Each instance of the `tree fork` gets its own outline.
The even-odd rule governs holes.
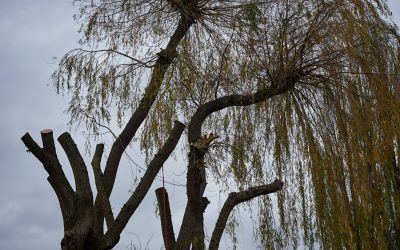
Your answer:
[[[52,186],[57,196],[63,216],[64,228],[64,237],[61,244],[63,250],[78,249],[87,249],[87,240],[92,228],[93,218],[92,209],[93,211],[93,197],[90,185],[86,166],[79,151],[69,133],[62,134],[58,139],[66,154],[73,170],[76,187],[76,192],[73,191],[71,186],[66,178],[56,154],[52,130],[46,129],[41,131],[43,146],[43,150],[33,139],[27,132],[21,139],[27,147],[29,151],[33,153],[39,161],[41,161],[45,169],[49,174],[48,181]]]
[[[64,231],[72,229],[73,221],[74,199],[75,193],[67,179],[58,160],[54,144],[53,135],[53,131],[50,129],[45,129],[41,131],[43,145],[43,149],[36,143],[29,133],[26,133],[21,139],[25,145],[28,149],[27,151],[32,153],[43,165],[44,168],[49,175],[47,179],[50,184],[55,192],[59,203],[62,214],[64,226]]]
[[[101,245],[106,247],[105,249],[109,249],[107,247],[112,247],[118,242],[119,236],[122,231],[125,227],[131,217],[144,198],[161,168],[172,152],[175,148],[185,128],[184,124],[178,121],[175,121],[175,124],[167,140],[151,161],[146,171],[138,185],[128,200],[124,205],[115,220],[111,228],[110,227],[101,242]]]

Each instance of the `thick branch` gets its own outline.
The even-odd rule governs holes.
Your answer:
[[[93,198],[88,175],[87,169],[83,159],[75,143],[69,133],[65,132],[57,139],[63,148],[66,154],[72,168],[74,176],[78,201],[80,199],[84,199],[92,202]]]
[[[48,154],[56,157],[56,150],[54,142],[53,133],[54,132],[50,129],[45,129],[41,131],[41,135],[42,139],[43,147],[44,152]]]
[[[303,73],[292,73],[285,77],[282,81],[278,81],[279,83],[272,84],[268,87],[260,90],[254,93],[245,95],[232,95],[224,96],[212,101],[206,103],[199,107],[196,111],[192,118],[188,128],[188,137],[189,143],[193,144],[200,139],[201,135],[201,128],[204,121],[209,115],[213,113],[229,107],[238,106],[247,106],[262,102],[272,97],[286,92],[290,90],[294,87],[295,82],[299,80]]]
[[[65,131],[58,139],[66,154],[72,168],[74,176],[76,188],[76,203],[74,217],[74,224],[71,232],[66,232],[62,244],[66,244],[68,237],[72,237],[74,244],[76,244],[76,249],[83,249],[86,239],[92,228],[93,220],[93,196],[89,180],[87,169],[82,157],[77,147],[69,133]]]
[[[157,96],[165,74],[169,66],[176,56],[176,48],[193,23],[193,20],[182,17],[166,48],[158,54],[158,58],[154,66],[149,85],[146,87],[143,98],[140,102],[138,107],[119,136],[113,144],[105,167],[104,178],[105,189],[108,195],[111,193],[121,157],[125,149],[129,144],[140,126],[146,117]]]
[[[58,159],[54,142],[53,133],[52,129],[45,129],[41,131],[42,142],[43,144],[43,150],[45,154],[45,167],[50,171],[48,179],[49,183],[53,186],[59,200],[61,211],[63,215],[64,227],[65,230],[70,230],[73,224],[74,204],[74,192],[62,169],[62,167]]]
[[[240,203],[250,200],[254,198],[262,195],[266,195],[280,190],[283,186],[283,182],[279,180],[275,180],[273,183],[266,185],[259,186],[251,188],[247,190],[239,192],[234,192],[230,193],[222,208],[220,213],[210,241],[209,249],[211,250],[218,249],[219,243],[227,222],[229,216],[234,207]]]
[[[42,163],[49,176],[47,179],[50,184],[55,192],[59,201],[60,206],[63,218],[64,226],[64,230],[69,230],[72,228],[73,222],[74,196],[74,192],[63,171],[60,163],[58,160],[55,148],[53,137],[53,133],[51,129],[46,129],[41,132],[44,149],[40,148],[40,146],[35,142],[31,136],[27,133],[21,138],[24,143],[27,147],[28,151],[32,152],[37,159]]]
[[[168,196],[168,194],[165,188],[159,188],[155,190],[155,191],[157,199],[161,224],[165,247],[167,249],[174,249],[175,247],[175,242],[176,244],[173,226],[172,222],[171,213]]]
[[[103,154],[104,148],[104,144],[98,144],[96,147],[95,153],[93,157],[92,163],[91,163],[93,168],[95,179],[96,187],[98,192],[98,196],[104,212],[105,219],[106,219],[107,226],[109,229],[114,221],[114,218],[111,207],[109,199],[104,189],[103,176],[103,174],[101,170],[101,159]]]
[[[165,143],[162,147],[154,157],[150,163],[145,173],[134,192],[126,203],[122,208],[120,212],[115,220],[115,222],[105,235],[105,240],[101,243],[106,246],[112,246],[117,241],[120,234],[125,227],[129,220],[140,204],[150,188],[157,174],[176,146],[184,130],[185,126],[184,124],[178,121],[175,121],[175,125],[170,135]]]
[[[204,157],[205,151],[194,146],[192,146],[190,150],[187,178],[187,190],[188,202],[186,206],[185,213],[182,221],[176,244],[176,250],[189,250],[191,243],[194,236],[201,238],[204,238],[203,224],[204,222],[203,217],[203,213],[205,209],[201,207],[203,203],[202,202],[204,192],[207,184],[206,181],[206,176],[204,162]]]
[[[193,223],[192,215],[191,215],[189,206],[187,203],[185,210],[185,211],[178,236],[176,243],[176,250],[185,250],[190,249],[192,231],[191,230]]]
[[[146,117],[157,96],[165,74],[169,66],[176,56],[176,49],[179,43],[185,35],[194,21],[183,16],[178,23],[177,27],[165,49],[158,53],[158,58],[155,63],[153,71],[149,83],[144,92],[144,94],[137,108],[129,120],[127,124],[119,136],[113,144],[106,163],[103,180],[105,191],[109,197],[112,191],[114,184],[118,168],[122,155]],[[98,199],[96,199],[95,206],[95,220],[96,228],[103,228],[103,213]]]
[[[45,162],[45,158],[44,153],[42,149],[34,140],[30,135],[29,133],[26,133],[21,139],[25,145],[28,149],[27,152],[29,152],[33,154],[40,162],[44,164]],[[46,171],[48,172],[47,168]]]

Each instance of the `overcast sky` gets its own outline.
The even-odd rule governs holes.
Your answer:
[[[55,194],[46,180],[47,176],[43,168],[35,158],[27,152],[19,137],[28,132],[40,143],[40,131],[45,128],[52,128],[56,137],[68,129],[68,117],[63,111],[67,106],[68,98],[56,94],[50,82],[50,76],[56,67],[53,57],[60,57],[70,49],[77,47],[76,41],[79,39],[78,28],[72,17],[76,10],[69,0],[0,0],[0,139],[0,250],[26,249],[39,250],[59,249],[59,243],[63,235],[61,215]],[[131,242],[142,249],[150,242],[149,249],[160,249],[162,245],[160,224],[155,215],[155,201],[154,188],[161,186],[158,180],[131,220],[116,249],[128,249]],[[131,178],[136,174],[136,168],[125,160],[118,175],[117,186],[112,197],[115,212],[119,211],[120,207],[129,194],[129,189],[132,184]],[[175,222],[176,235],[185,205],[185,188],[168,185],[167,188],[173,201],[171,205]],[[184,162],[175,163],[172,159],[167,162],[167,176],[179,180],[179,175],[184,176]],[[251,227],[247,226],[248,230],[242,229],[239,236],[240,248],[254,249],[256,245],[251,243]],[[217,204],[206,209],[208,225],[212,225],[217,215]],[[391,5],[396,22],[400,24],[400,0],[392,0]],[[80,132],[72,130],[71,134],[83,152],[83,141]],[[218,191],[211,186],[207,194],[217,200]],[[130,154],[140,163],[142,158],[131,149]],[[63,164],[67,174],[71,174],[69,164]],[[242,217],[242,224],[249,224],[250,220]],[[86,163],[91,160],[86,155]],[[222,239],[223,244],[228,239]]]

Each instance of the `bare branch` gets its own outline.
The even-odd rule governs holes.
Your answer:
[[[108,49],[92,50],[78,49],[76,50],[88,53],[99,53],[103,52],[110,53],[114,53],[127,58],[131,60],[144,67],[150,68],[153,66],[148,64],[151,61],[144,62],[146,61],[142,61],[136,58],[132,57],[125,53],[112,49]]]
[[[76,188],[76,204],[74,214],[74,224],[71,232],[66,232],[66,233],[62,242],[68,242],[68,237],[72,237],[77,249],[83,249],[86,239],[92,228],[93,220],[93,196],[89,180],[87,169],[82,157],[75,143],[69,133],[65,131],[58,139],[66,154],[72,168],[74,176]]]
[[[240,203],[250,200],[254,198],[262,195],[266,195],[280,190],[283,186],[283,182],[279,180],[275,180],[273,183],[265,185],[250,188],[247,190],[239,192],[234,192],[230,193],[221,210],[210,241],[209,248],[211,250],[218,249],[219,243],[227,222],[229,216],[234,207]]]

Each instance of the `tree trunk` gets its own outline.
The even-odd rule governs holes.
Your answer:
[[[204,240],[204,212],[209,202],[208,202],[207,198],[203,197],[202,196],[205,190],[206,182],[204,160],[205,151],[202,150],[193,146],[192,145],[189,155],[189,161],[187,177],[187,191],[189,212],[190,220],[192,223],[190,228],[191,234],[190,240],[192,244],[192,250],[201,250],[205,249]]]

